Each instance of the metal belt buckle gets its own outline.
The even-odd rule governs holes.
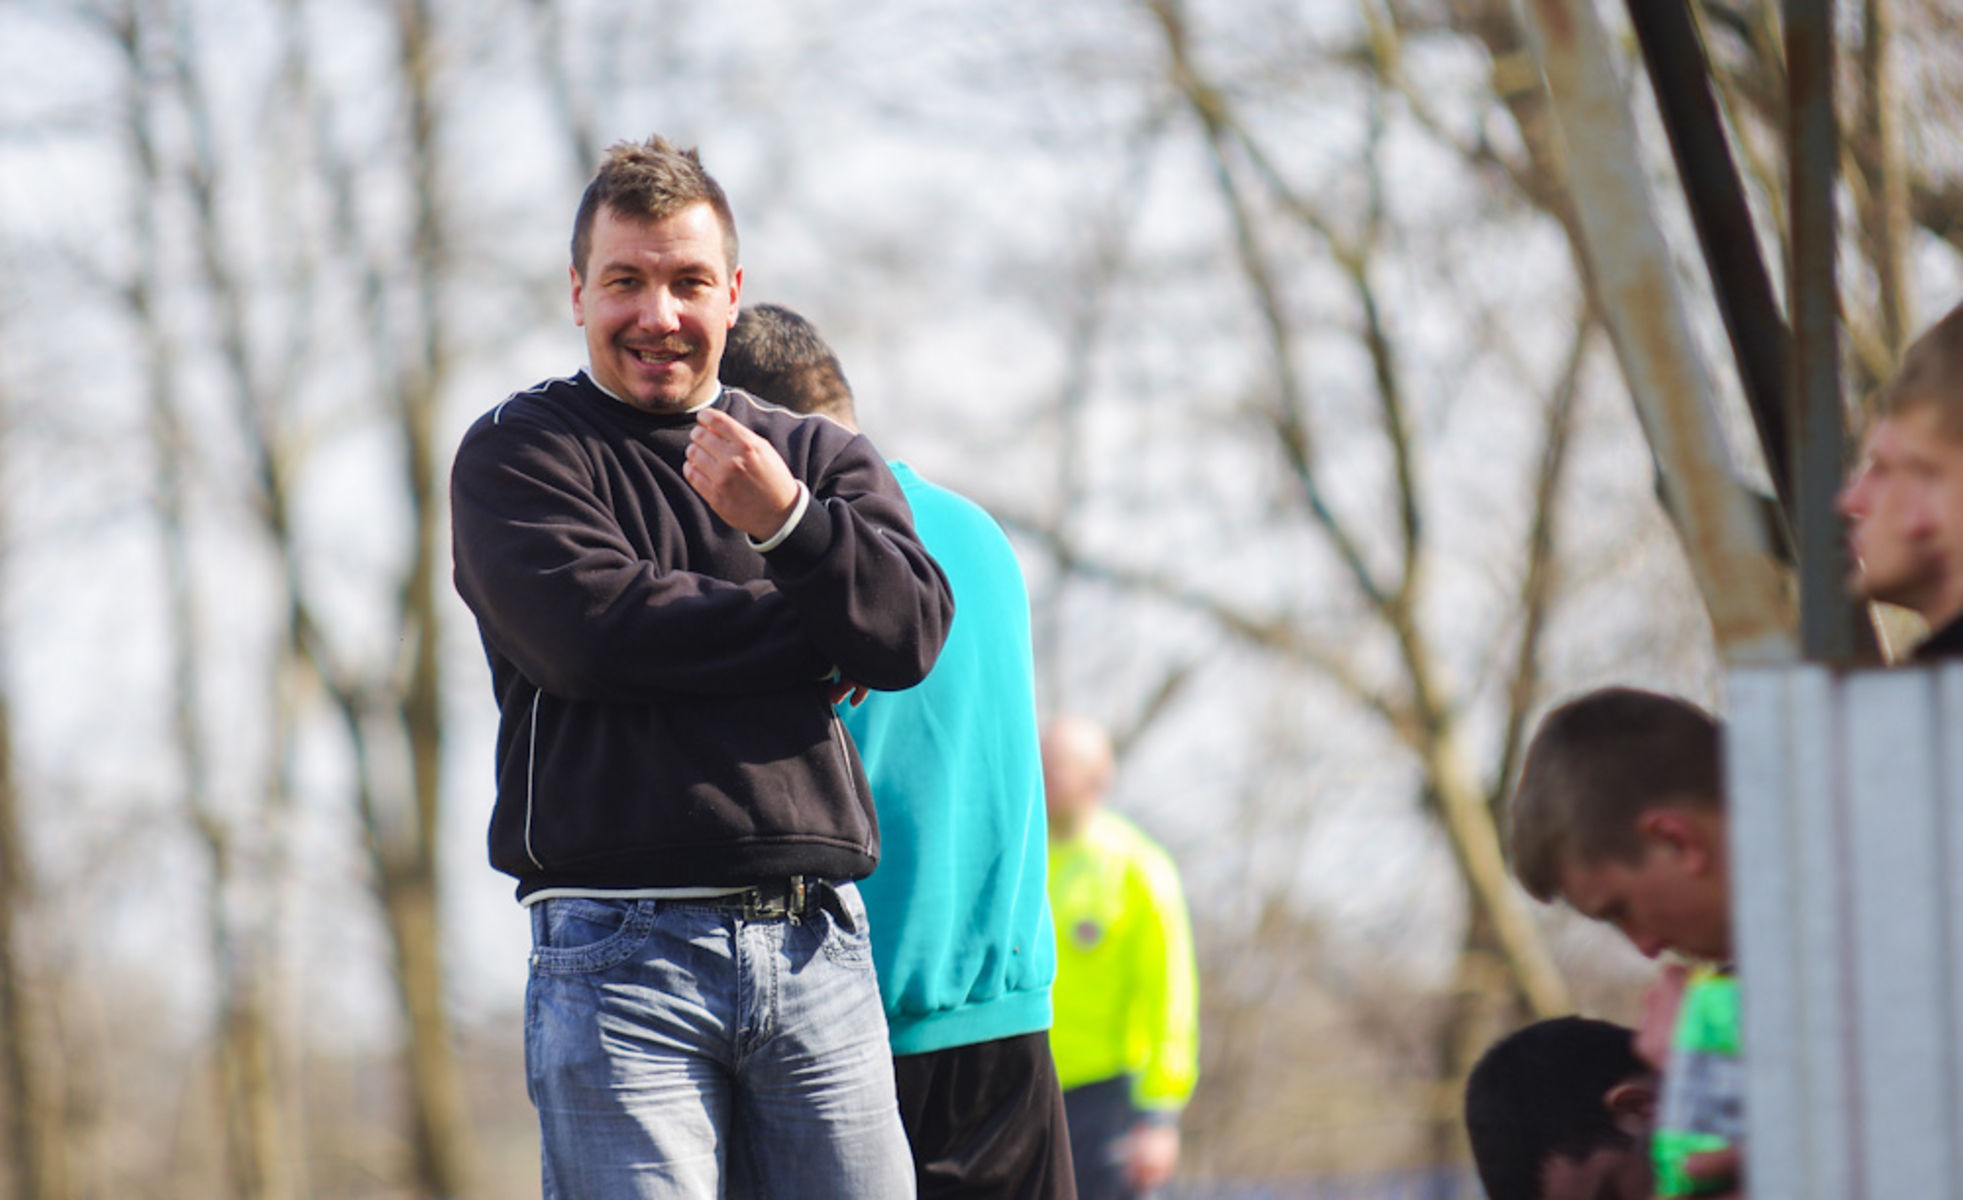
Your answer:
[[[786,884],[761,885],[748,889],[744,895],[743,914],[747,919],[766,919],[787,918],[794,923],[798,921],[803,908],[804,886],[802,877],[794,877]]]

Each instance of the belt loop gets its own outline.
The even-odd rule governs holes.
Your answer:
[[[787,905],[789,921],[793,924],[799,924],[804,911],[806,890],[805,877],[801,875],[795,875],[790,878],[790,892]]]

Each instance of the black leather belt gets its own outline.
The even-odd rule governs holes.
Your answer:
[[[795,920],[822,906],[824,894],[830,889],[820,886],[824,880],[803,876],[792,876],[787,879],[770,881],[725,894],[687,901],[692,904],[701,904],[738,909],[745,919],[770,919],[787,918]]]

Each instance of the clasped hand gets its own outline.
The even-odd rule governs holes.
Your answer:
[[[684,478],[725,522],[757,541],[766,541],[777,533],[793,512],[798,498],[798,485],[781,455],[770,443],[727,414],[712,407],[700,411],[685,454]]]

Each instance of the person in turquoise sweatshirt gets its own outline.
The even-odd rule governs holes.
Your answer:
[[[935,668],[913,689],[864,696],[839,710],[870,779],[882,843],[879,867],[860,884],[892,1044],[902,1118],[911,1142],[921,1196],[1054,1200],[1076,1196],[1063,1104],[1048,1041],[1056,951],[1046,895],[1046,833],[1027,591],[1013,547],[984,509],[896,461],[889,464],[912,510],[917,534],[949,579],[958,614]],[[856,430],[853,396],[835,356],[809,321],[779,305],[741,309],[721,362],[722,381],[794,412],[820,414]]]
[[[1173,1175],[1180,1155],[1178,1120],[1197,1083],[1199,1026],[1197,972],[1189,918],[1176,867],[1167,852],[1129,820],[1103,807],[1114,769],[1114,752],[1104,729],[1082,717],[1065,714],[1050,721],[1041,741],[1049,825],[1050,896],[1059,951],[1051,1045],[1064,1095],[1080,1200],[1132,1200],[1150,1195]]]

